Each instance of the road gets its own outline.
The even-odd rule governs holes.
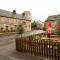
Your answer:
[[[15,39],[16,35],[10,35],[8,36],[4,36],[0,37],[0,41],[8,40]]]
[[[24,53],[18,52],[16,50],[15,43],[11,43],[13,44],[9,44],[4,46],[0,46],[0,60],[51,60],[49,59],[38,56],[35,56]]]
[[[45,59],[39,56],[34,56],[24,53],[18,52],[16,51],[15,42],[12,43],[7,45],[1,46],[0,47],[0,60],[47,60],[49,59]]]
[[[25,53],[18,52],[16,51],[16,46],[15,46],[15,38],[16,38],[16,35],[4,36],[3,37],[0,37],[0,60],[49,60],[41,57],[39,56],[33,56],[33,55],[30,55]],[[10,41],[13,41],[13,42],[10,42]],[[9,42],[8,41],[9,41]],[[10,42],[10,43],[9,43]],[[1,44],[2,43],[2,44]]]
[[[11,43],[14,42],[15,38],[15,35],[11,35],[9,36],[4,36],[0,37],[0,46],[6,45]]]
[[[8,44],[6,42],[12,43],[10,42],[12,41],[17,37],[21,37],[21,35],[15,34],[14,35],[2,36],[0,38],[0,45],[3,45]],[[27,32],[22,34],[22,37],[34,35],[36,34],[40,34],[44,32],[45,31],[39,30],[33,30],[35,31]]]
[[[22,34],[22,37],[29,36],[37,34],[45,33],[45,31],[39,30],[33,30],[35,31],[27,32]],[[18,36],[19,37],[21,37],[21,35],[16,34],[14,35],[4,36],[0,37],[0,41],[9,40],[14,39]]]

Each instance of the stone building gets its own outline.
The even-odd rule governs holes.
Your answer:
[[[24,12],[20,14],[16,13],[16,10],[13,10],[13,12],[8,11],[4,10],[1,10],[0,8],[0,32],[9,31],[15,31],[16,27],[20,24],[23,24],[24,28],[24,31],[27,32],[31,31],[31,20],[32,20],[30,11],[24,11]]]
[[[60,21],[60,14],[56,15],[48,16],[48,17],[45,21],[45,22],[44,26],[47,32],[48,27],[48,21],[52,22],[51,23],[51,33],[55,33],[57,29],[59,23],[57,22]]]
[[[40,19],[39,21],[35,21],[37,25],[37,29],[43,30],[44,24]]]

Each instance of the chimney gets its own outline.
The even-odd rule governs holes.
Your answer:
[[[25,16],[25,13],[22,13],[22,16]]]
[[[13,10],[13,14],[16,14],[16,10]]]

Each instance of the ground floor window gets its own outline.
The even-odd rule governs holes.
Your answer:
[[[8,29],[8,26],[6,26],[6,31],[10,31]]]
[[[3,27],[1,27],[0,30],[0,32],[3,32]]]

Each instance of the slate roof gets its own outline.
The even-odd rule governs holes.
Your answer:
[[[13,14],[13,12],[8,11],[0,9],[0,16],[10,17],[20,19],[22,19],[22,15],[17,13],[15,14]]]
[[[29,16],[24,16],[21,14],[15,13],[17,14],[13,14],[13,12],[8,11],[0,9],[0,16],[9,17],[10,17],[18,19],[22,19],[23,21],[23,19],[27,20],[31,20],[31,17]]]
[[[60,18],[60,14],[56,15],[48,16],[48,19],[47,17],[46,21],[50,20],[51,21],[59,20]]]

